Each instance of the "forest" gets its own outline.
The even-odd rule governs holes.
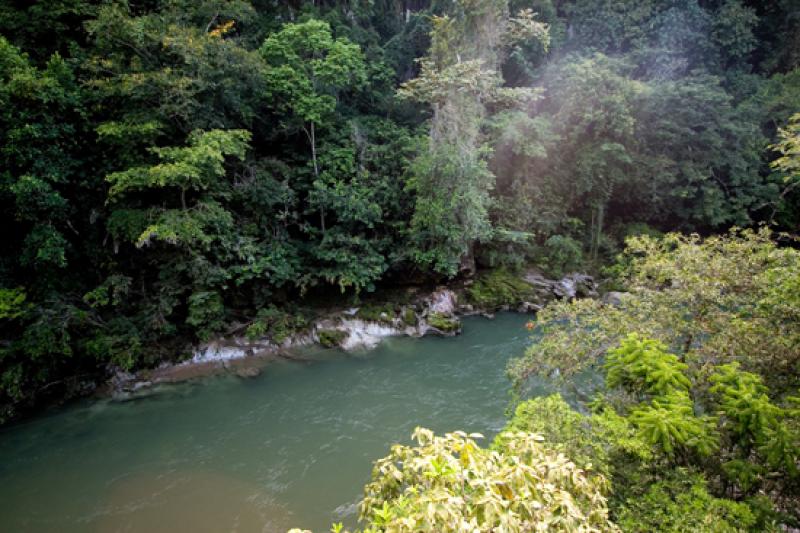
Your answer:
[[[591,272],[625,296],[613,307],[592,299],[551,303],[531,324],[540,339],[508,369],[516,392],[516,414],[488,450],[478,447],[469,435],[417,431],[418,447],[399,448],[377,465],[361,510],[370,527],[382,531],[530,529],[532,523],[569,531],[759,531],[800,526],[798,457],[800,448],[800,244],[800,4],[792,0],[150,0],[0,0],[0,323],[0,421],[8,421],[74,395],[118,370],[133,371],[183,359],[198,344],[248,324],[262,335],[321,302],[352,303],[397,287],[444,284],[496,269],[509,273],[533,264],[554,277],[572,271]],[[576,411],[557,396],[526,399],[526,383],[532,376],[569,376],[594,363],[603,369],[607,388]],[[544,467],[552,484],[534,486],[519,457]],[[423,465],[439,470],[434,482]]]

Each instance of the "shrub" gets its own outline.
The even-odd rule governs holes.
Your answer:
[[[551,275],[559,277],[562,276],[568,272],[580,269],[584,261],[583,255],[583,251],[581,243],[571,237],[562,235],[552,235],[545,242],[543,248],[544,255],[541,259],[542,264]]]

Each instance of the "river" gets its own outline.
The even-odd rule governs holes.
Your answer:
[[[385,455],[393,442],[409,442],[413,427],[420,425],[442,432],[458,429],[492,436],[504,425],[509,396],[505,368],[510,357],[520,355],[529,341],[525,316],[507,313],[493,319],[465,318],[463,334],[453,338],[388,338],[373,350],[355,353],[315,349],[303,353],[314,362],[270,362],[258,377],[246,379],[225,375],[164,387],[145,397],[129,401],[96,400],[80,402],[0,431],[0,532],[282,532],[291,527],[309,528],[322,533],[335,521],[355,525],[356,506],[374,460]]]

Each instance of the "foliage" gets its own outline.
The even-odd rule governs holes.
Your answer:
[[[448,275],[474,270],[473,248],[476,242],[488,240],[493,230],[488,217],[489,195],[494,185],[494,176],[487,164],[489,149],[479,131],[487,112],[487,102],[523,102],[534,97],[530,90],[503,88],[498,66],[510,46],[529,38],[547,44],[547,26],[533,20],[530,11],[510,19],[506,2],[499,0],[485,1],[477,10],[474,0],[456,2],[453,16],[434,16],[431,37],[431,45],[428,55],[420,61],[420,74],[400,87],[400,96],[429,104],[433,110],[428,147],[416,159],[410,169],[412,178],[409,183],[417,198],[412,224],[415,261]]]
[[[12,316],[0,319],[0,403],[8,414],[69,394],[78,382],[102,380],[115,365],[135,369],[174,360],[202,338],[250,326],[252,334],[283,337],[283,320],[257,317],[260,309],[282,309],[298,299],[344,299],[407,282],[432,283],[488,265],[522,270],[531,263],[557,274],[612,259],[626,226],[646,223],[656,231],[695,230],[704,233],[766,220],[793,231],[800,216],[792,164],[795,115],[800,109],[796,10],[790,0],[765,4],[745,0],[624,3],[582,0],[460,0],[456,2],[306,2],[230,0],[125,2],[121,1],[0,2],[0,210],[5,237],[0,244],[0,282]],[[771,391],[776,380],[761,371],[773,364],[787,375],[796,349],[797,266],[785,257],[757,277],[763,294],[753,314],[740,312],[727,335],[748,355],[741,368],[762,374]],[[664,335],[642,330],[681,358],[688,328],[674,346]],[[725,362],[736,359],[694,337],[692,343]],[[779,332],[756,344],[753,327]]]
[[[268,337],[277,344],[281,344],[285,341],[292,335],[302,331],[308,327],[309,323],[306,317],[301,313],[291,314],[272,305],[259,309],[254,320],[246,327],[245,334],[249,339],[254,340],[264,336]]]
[[[647,487],[645,492],[637,497],[628,499],[618,512],[616,520],[622,530],[633,532],[663,531],[668,532],[694,531],[701,532],[736,532],[753,530],[756,520],[750,508],[744,503],[715,497],[709,493],[706,481],[701,475],[681,468],[669,473],[666,478],[658,481]]]
[[[552,375],[553,368],[570,375],[593,364],[605,371],[606,387],[593,404],[619,418],[633,431],[636,439],[655,451],[653,459],[633,458],[641,467],[630,469],[630,457],[609,460],[592,440],[590,429],[573,430],[582,415],[569,413],[556,416],[566,420],[563,430],[548,430],[562,447],[581,443],[574,456],[595,458],[621,493],[611,503],[612,516],[634,530],[648,530],[646,525],[663,519],[675,531],[685,527],[738,530],[771,520],[756,501],[752,512],[741,504],[724,499],[766,493],[774,506],[796,516],[796,485],[800,438],[795,411],[796,363],[794,300],[786,281],[800,260],[796,250],[776,246],[767,230],[736,232],[706,239],[669,234],[660,239],[644,236],[629,238],[623,280],[627,292],[618,305],[606,306],[596,302],[552,302],[537,318],[536,340],[524,357],[509,368],[519,388],[532,373]],[[671,474],[676,467],[686,467],[709,480],[721,480],[707,485],[700,476],[687,487],[692,497],[682,496]],[[522,407],[518,413],[532,430],[551,423],[544,411]],[[666,509],[666,518],[658,519],[660,508]],[[594,423],[594,414],[583,423]]]
[[[536,435],[521,432],[504,434],[502,451],[483,450],[472,440],[479,436],[457,432],[438,437],[428,430],[419,427],[413,434],[418,446],[395,445],[389,455],[375,463],[372,482],[367,485],[360,509],[362,517],[378,530],[405,531],[434,530],[438,531],[491,530],[501,526],[508,531],[520,531],[537,528],[559,531],[586,529],[602,531],[616,529],[608,520],[604,496],[605,482],[602,476],[585,473],[563,456],[547,449]]]
[[[549,273],[557,277],[562,276],[567,273],[579,269],[584,263],[582,248],[581,244],[572,237],[556,234],[547,238],[542,248],[543,256],[539,259],[546,268]]]
[[[186,322],[195,328],[202,339],[207,339],[220,330],[224,324],[224,308],[221,297],[218,292],[208,291],[192,293],[188,298],[189,310]]]
[[[106,178],[111,184],[108,197],[112,200],[132,192],[160,188],[175,188],[181,192],[181,207],[186,208],[185,195],[186,191],[202,191],[213,187],[215,180],[225,175],[224,161],[226,156],[232,156],[242,160],[245,156],[248,142],[251,136],[249,132],[241,130],[222,131],[214,130],[207,132],[196,130],[190,134],[188,147],[176,147],[154,148],[150,149],[159,159],[159,164],[147,167],[136,167],[110,174]]]
[[[714,395],[722,420],[722,425],[728,434],[737,452],[727,465],[726,473],[751,475],[753,470],[744,473],[740,467],[742,460],[750,459],[753,452],[757,451],[765,463],[772,469],[783,471],[788,477],[795,478],[799,475],[797,462],[800,457],[800,431],[786,424],[793,412],[774,405],[767,394],[768,390],[763,384],[761,377],[753,373],[741,371],[737,362],[717,367],[710,380],[713,384],[709,391]],[[737,475],[739,484],[746,490],[750,488],[750,479]],[[789,396],[788,401],[795,400]]]
[[[624,417],[618,415],[614,410],[607,407],[600,407],[588,416],[580,413],[571,408],[559,394],[529,399],[517,405],[513,416],[505,429],[513,433],[522,431],[541,435],[549,447],[573,459],[579,467],[586,469],[590,468],[613,480],[628,468],[636,468],[641,462],[647,463],[652,458],[652,449],[649,443],[640,438],[632,424]],[[502,448],[503,438],[499,436],[493,446]]]
[[[606,373],[606,381],[609,388],[622,387],[632,392],[644,391],[650,395],[657,396],[666,395],[671,391],[686,392],[690,389],[690,382],[685,373],[687,365],[681,362],[675,355],[666,353],[666,348],[662,343],[649,339],[641,339],[635,334],[631,334],[621,342],[619,346],[609,351],[604,366]]]
[[[2,288],[0,291],[0,319],[9,320],[20,318],[25,312],[26,308],[25,301],[27,296],[23,290],[19,288],[14,288],[10,289]]]
[[[662,240],[641,236],[629,238],[625,255],[628,267],[622,281],[628,292],[619,306],[604,306],[601,302],[589,300],[555,302],[537,316],[537,326],[544,335],[541,341],[510,369],[518,382],[533,373],[549,373],[556,367],[565,375],[571,375],[596,362],[598,357],[631,333],[660,341],[694,372],[708,364],[739,360],[745,369],[755,370],[766,376],[772,376],[775,383],[791,377],[798,362],[798,338],[797,323],[787,318],[794,313],[794,299],[790,296],[780,304],[773,294],[789,294],[793,278],[788,273],[796,268],[800,258],[796,249],[776,247],[768,230],[753,231],[745,230],[702,239],[697,235],[668,234]]]

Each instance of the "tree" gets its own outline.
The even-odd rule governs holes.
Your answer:
[[[791,117],[785,128],[778,128],[778,142],[770,145],[770,149],[778,153],[779,157],[770,162],[770,168],[779,173],[782,181],[782,189],[779,197],[782,202],[800,183],[800,112]],[[770,220],[773,220],[781,204],[776,201]]]
[[[198,130],[189,135],[188,147],[155,147],[150,150],[159,159],[160,163],[150,166],[139,166],[109,174],[106,178],[112,185],[109,191],[109,200],[113,201],[133,192],[167,188],[178,189],[180,197],[180,206],[183,210],[187,209],[186,192],[199,192],[217,188],[217,180],[225,175],[225,156],[231,156],[243,160],[252,134],[244,130],[214,130],[206,132]]]
[[[403,85],[399,91],[400,96],[429,104],[432,109],[428,147],[412,164],[410,186],[416,193],[417,200],[412,226],[412,237],[416,243],[415,260],[451,277],[460,270],[474,271],[473,247],[477,241],[486,240],[492,233],[488,217],[489,195],[494,185],[494,176],[486,165],[489,148],[480,134],[488,105],[527,101],[534,97],[532,92],[521,89],[503,88],[499,68],[505,53],[516,43],[530,39],[547,43],[547,27],[533,20],[532,12],[524,11],[510,19],[506,0],[465,0],[457,3],[452,16],[434,17],[429,54],[420,61],[420,76]]]
[[[363,54],[357,45],[344,38],[333,39],[329,23],[313,19],[303,23],[288,23],[278,32],[268,37],[259,50],[268,66],[264,73],[265,83],[265,97],[279,99],[278,107],[289,115],[284,127],[298,126],[306,135],[311,148],[312,162],[315,180],[320,182],[320,170],[317,152],[317,127],[328,122],[335,109],[339,93],[348,89],[356,88],[365,83],[365,70]],[[324,206],[320,206],[320,226],[324,233],[326,228]]]
[[[798,299],[792,296],[800,257],[796,249],[777,247],[768,230],[733,232],[727,235],[707,238],[669,234],[661,238],[631,237],[622,266],[627,292],[616,305],[587,302],[553,302],[537,316],[536,342],[508,370],[519,388],[531,374],[551,376],[557,368],[561,377],[598,365],[605,371],[606,389],[595,395],[594,408],[611,409],[636,431],[636,438],[657,449],[659,461],[649,466],[657,478],[664,479],[671,467],[678,465],[705,473],[710,481],[721,476],[721,487],[711,487],[717,496],[755,495],[759,490],[770,495],[776,506],[796,515],[797,462],[800,457],[800,429],[795,422],[798,354]],[[636,476],[618,481],[624,486],[636,483]],[[632,475],[629,469],[621,469],[624,476]]]
[[[695,373],[707,364],[739,361],[745,369],[769,376],[772,383],[778,385],[792,376],[798,363],[800,335],[798,324],[791,319],[796,311],[797,298],[789,296],[794,283],[792,273],[800,261],[798,250],[777,247],[767,229],[737,231],[704,239],[697,235],[669,234],[660,239],[646,236],[630,237],[627,242],[621,282],[628,290],[619,306],[607,306],[596,300],[560,301],[552,304],[537,316],[536,325],[544,335],[539,343],[511,365],[510,372],[519,385],[531,374],[549,375],[556,367],[564,375],[571,375],[586,368],[631,333],[660,341]]]
[[[473,439],[482,437],[477,434],[449,433],[441,437],[424,428],[417,428],[412,436],[417,442],[416,446],[394,445],[389,455],[374,464],[372,480],[365,488],[365,496],[360,505],[361,518],[369,524],[365,532],[394,531],[400,532],[427,531],[455,532],[462,531],[495,531],[501,528],[505,531],[514,532],[537,530],[560,531],[617,531],[616,526],[608,520],[603,476],[580,469],[566,457],[549,450],[538,435],[523,432],[503,433],[501,449],[491,451],[480,448]]]

